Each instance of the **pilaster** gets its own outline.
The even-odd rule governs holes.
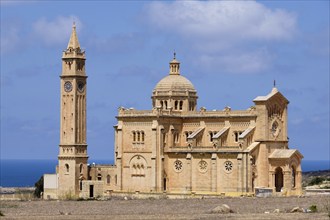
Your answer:
[[[211,160],[211,190],[212,192],[216,192],[217,190],[217,157],[216,153],[212,153]]]

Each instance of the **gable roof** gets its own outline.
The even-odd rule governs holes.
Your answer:
[[[295,149],[275,149],[269,156],[268,158],[271,159],[286,159],[290,158],[294,155],[296,154],[298,157],[303,158],[302,154],[297,150]]]
[[[254,151],[258,146],[259,146],[260,142],[254,142],[252,143],[247,147],[245,151],[250,152]]]
[[[252,127],[248,127],[240,136],[239,134],[239,139],[245,138],[247,135],[255,129],[255,126],[250,126]]]
[[[220,138],[226,131],[229,131],[227,130],[231,127],[229,126],[227,127],[225,127],[223,128],[213,136],[213,140],[214,139]]]
[[[253,100],[254,102],[267,101],[269,100],[276,95],[280,95],[282,99],[283,99],[288,103],[290,102],[280,93],[276,87],[274,87],[268,95],[264,96],[259,96],[257,97]]]
[[[198,129],[193,132],[193,133],[188,136],[188,139],[192,139],[196,137],[202,130],[204,130],[205,127],[199,127]]]

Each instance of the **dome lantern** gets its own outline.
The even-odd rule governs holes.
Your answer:
[[[154,108],[160,108],[166,110],[170,109],[174,111],[195,111],[197,104],[197,92],[194,87],[192,83],[186,78],[180,74],[180,62],[176,59],[176,55],[174,52],[174,57],[170,64],[170,70],[169,75],[166,76],[158,82],[153,91],[152,98]]]
[[[170,63],[170,73],[168,74],[173,75],[180,75],[180,63],[177,59],[176,61],[176,54],[174,51],[174,57],[172,61]]]

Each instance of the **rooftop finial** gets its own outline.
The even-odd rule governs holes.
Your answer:
[[[74,20],[73,23],[73,28],[76,28],[76,24]]]
[[[174,49],[174,59],[176,59],[176,53]]]
[[[274,89],[276,86],[276,80],[274,80]]]

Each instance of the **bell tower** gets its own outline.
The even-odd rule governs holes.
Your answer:
[[[88,157],[87,153],[86,132],[86,106],[87,78],[85,70],[85,51],[81,50],[76,31],[76,27],[74,23],[73,25],[71,36],[66,50],[63,51],[62,58],[62,72],[60,77],[61,85],[61,97],[60,130],[60,139],[58,161],[58,172],[59,178],[58,182],[59,196],[78,196],[81,189],[81,180],[87,180],[87,163]]]

